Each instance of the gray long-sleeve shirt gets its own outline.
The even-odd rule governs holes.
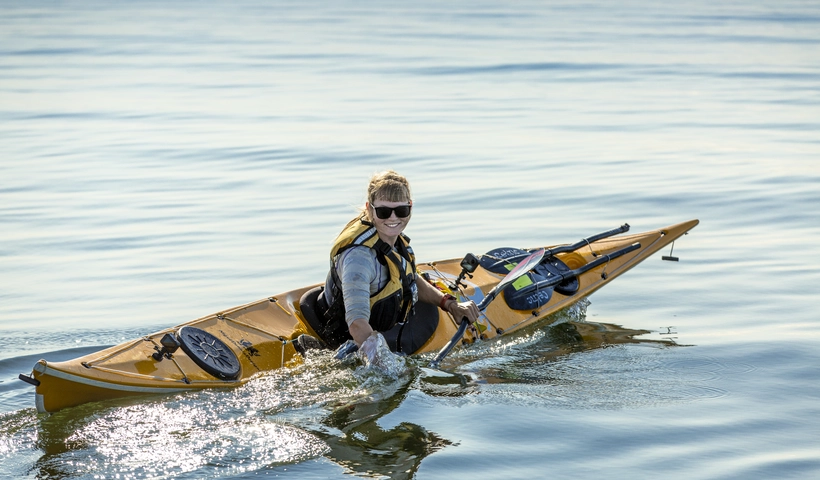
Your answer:
[[[345,308],[345,319],[348,326],[355,320],[361,318],[370,320],[370,297],[385,287],[390,278],[389,268],[378,261],[376,253],[373,249],[361,246],[347,249],[336,257],[336,267],[341,283]],[[329,298],[331,278],[329,274],[324,292],[327,302],[333,301]],[[414,304],[417,299],[416,289],[414,287]]]
[[[343,251],[335,260],[337,272],[341,283],[345,308],[345,319],[348,326],[355,320],[361,318],[369,320],[370,316],[370,296],[384,287],[389,279],[389,272],[387,267],[380,264],[376,257],[376,252],[366,247],[354,247]],[[327,302],[333,301],[329,298],[331,278],[329,274],[326,285],[325,292]]]

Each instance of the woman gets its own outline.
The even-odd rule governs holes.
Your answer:
[[[473,301],[459,303],[453,296],[445,294],[417,275],[414,256],[408,237],[402,233],[411,219],[412,201],[408,179],[390,170],[373,175],[370,180],[363,212],[347,224],[335,241],[330,254],[331,264],[324,291],[319,298],[318,305],[324,332],[319,332],[325,342],[333,348],[351,338],[371,360],[379,343],[384,341],[380,334],[407,319],[415,303],[419,301],[436,305],[458,319],[466,317],[473,323],[479,317],[479,310]]]

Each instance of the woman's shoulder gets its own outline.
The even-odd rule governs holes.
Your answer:
[[[378,261],[375,253],[370,248],[358,246],[348,249],[341,253],[336,266],[342,278],[352,278],[357,277],[371,281],[378,276]]]
[[[373,249],[360,245],[356,245],[344,250],[340,255],[340,260],[343,264],[356,263],[367,263],[371,264],[377,260],[377,254]]]

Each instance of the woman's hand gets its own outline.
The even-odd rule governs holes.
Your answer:
[[[374,369],[383,375],[395,377],[403,373],[407,370],[406,364],[403,358],[391,352],[382,334],[374,331],[361,345],[359,352],[360,356],[368,368]]]
[[[481,314],[476,304],[471,300],[464,302],[458,302],[455,300],[450,300],[445,304],[446,311],[452,315],[457,322],[460,322],[466,316],[471,324],[475,322]]]

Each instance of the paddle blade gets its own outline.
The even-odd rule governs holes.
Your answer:
[[[533,253],[517,264],[515,268],[512,269],[498,285],[498,289],[500,290],[531,270],[539,264],[543,258],[546,250],[542,248]]]
[[[478,305],[479,310],[483,311],[502,290],[517,279],[531,270],[539,264],[545,255],[545,249],[541,248],[530,255],[520,262],[492,289]]]

